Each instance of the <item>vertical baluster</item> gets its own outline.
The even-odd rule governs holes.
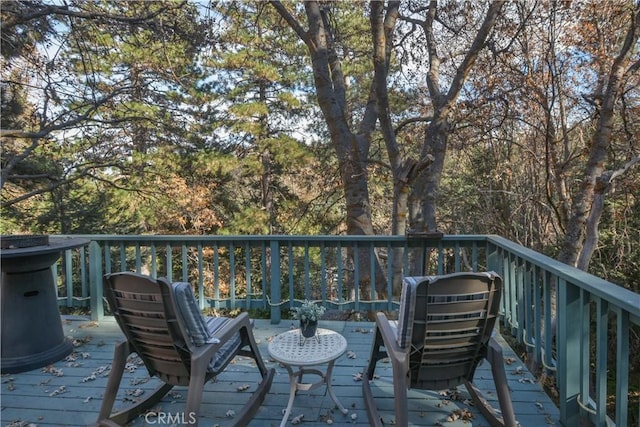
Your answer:
[[[377,259],[375,251],[375,245],[373,241],[369,245],[369,258],[370,270],[369,275],[370,279],[369,284],[370,289],[369,291],[370,299],[369,303],[375,298],[376,292],[375,285],[376,287],[376,275]]]
[[[393,273],[394,253],[395,250],[399,250],[403,249],[399,247],[397,248],[392,247],[391,243],[389,241],[387,244],[387,255],[388,253],[387,262],[387,296],[386,309],[390,311],[394,309],[392,304],[393,298]],[[405,253],[409,252],[405,247],[404,252]]]
[[[309,246],[308,241],[305,241],[304,246],[304,258],[303,262],[304,268],[304,291],[305,299],[314,299],[314,298],[311,292],[310,283],[310,269],[309,250]]]
[[[91,318],[98,321],[102,320],[104,316],[103,293],[103,280],[102,257],[101,248],[98,242],[92,240],[89,246],[90,272],[91,296]],[[110,255],[108,242],[104,242],[105,254],[105,266],[108,266],[110,271]]]
[[[128,271],[127,264],[125,243],[121,241],[120,246],[120,271]]]
[[[542,297],[542,293],[543,286],[541,286],[541,278],[539,274],[539,267],[534,266],[533,271],[532,286],[533,298],[534,317],[535,343],[535,360],[536,364],[542,363],[542,338],[541,334],[542,328],[542,316],[541,311],[543,303]]]
[[[104,244],[104,258],[105,258],[104,262],[105,274],[108,274],[112,272],[111,246],[110,242],[106,241]],[[99,283],[99,287],[102,288],[102,278]]]
[[[523,260],[522,271],[523,269],[523,306],[519,308],[523,313],[519,327],[523,334],[523,342],[528,346],[527,353],[530,354],[534,345],[533,342],[537,340],[536,335],[537,331],[534,331],[532,316],[532,296],[533,292],[532,277],[532,266],[527,262]]]
[[[360,308],[359,301],[360,297],[359,291],[360,281],[360,275],[359,252],[359,245],[357,241],[353,245],[353,258],[354,272],[353,289],[354,309],[359,312]]]
[[[152,277],[156,278],[158,274],[157,269],[157,250],[155,242],[152,242],[150,247],[151,253],[151,273]]]
[[[80,280],[81,290],[82,304],[83,308],[87,306],[86,302],[86,298],[89,296],[89,292],[86,268],[86,250],[84,246],[79,248],[79,258]]]
[[[597,318],[596,327],[596,386],[595,394],[596,402],[596,414],[595,425],[605,425],[607,405],[607,378],[608,370],[607,363],[608,341],[608,301],[598,298],[596,300],[596,314]]]
[[[270,270],[268,266],[273,264],[266,259],[271,255],[271,250],[267,251],[266,241],[262,240],[260,245],[261,255],[261,283],[262,301],[263,307],[268,307],[267,302],[267,291],[268,275]]]
[[[591,319],[590,294],[583,290],[579,290],[581,310],[579,323],[575,325],[575,328],[580,330],[580,340],[577,344],[579,349],[578,356],[578,365],[582,367],[587,367],[587,369],[581,369],[580,374],[579,389],[581,402],[585,405],[589,403],[591,383],[590,371],[591,361],[590,357],[591,335]]]
[[[213,292],[214,290],[214,307],[219,310],[220,307],[220,278],[219,271],[220,267],[219,252],[219,246],[217,241],[213,245],[213,257],[214,287]]]
[[[580,378],[582,372],[588,371],[588,365],[585,370],[575,359],[575,355],[580,353],[581,316],[582,308],[580,290],[563,279],[559,279],[557,284],[558,306],[564,308],[558,311],[558,368],[557,372],[560,395],[560,414],[563,425],[576,426],[580,424],[577,398],[580,392]],[[550,351],[551,347],[546,350]]]
[[[66,300],[66,307],[73,307],[73,265],[72,250],[65,250],[63,253],[64,264],[65,276]]]
[[[172,247],[170,243],[168,242],[165,247],[166,272],[166,276],[169,281],[173,283],[173,270]]]
[[[544,356],[544,364],[548,367],[554,366],[553,359],[553,354],[552,350],[553,346],[554,333],[552,321],[552,295],[551,288],[556,281],[557,283],[557,278],[547,271],[545,271],[543,277],[543,288],[544,310],[544,347],[545,351]]]
[[[327,274],[326,263],[326,250],[325,243],[323,240],[320,244],[320,263],[321,261],[320,270],[320,275],[321,297],[323,304],[327,302],[328,295],[327,288],[327,282],[326,278]]]
[[[343,277],[343,266],[342,251],[342,247],[340,242],[338,242],[336,248],[336,253],[337,275],[337,289],[338,299],[341,304],[344,300]]]
[[[204,252],[202,242],[198,242],[197,247],[197,258],[198,284],[197,282],[198,288],[199,308],[202,310],[205,306],[204,281]]]
[[[293,247],[292,242],[288,242],[288,279],[289,293],[290,307],[293,307],[293,301],[295,297],[294,269],[294,264],[295,264],[293,251]]]
[[[230,307],[235,307],[236,293],[235,272],[236,274],[235,267],[235,246],[234,242],[230,242],[229,245],[229,289]]]
[[[275,239],[270,241],[269,254],[271,258],[270,263],[271,272],[270,281],[270,296],[271,302],[270,311],[271,323],[276,324],[280,322],[281,316],[281,297],[282,299],[281,290],[282,289],[281,282],[281,260],[279,242]],[[290,298],[292,298],[292,294],[290,294]]]
[[[188,248],[186,244],[187,243],[182,243],[181,246],[181,269],[182,267],[181,273],[182,271],[181,280],[183,282],[189,282],[189,277],[188,254]]]
[[[253,292],[251,276],[252,272],[251,261],[251,249],[250,242],[246,241],[244,246],[245,254],[245,267],[246,299],[246,309],[251,308],[251,304],[252,292]]]
[[[526,309],[528,310],[524,301],[524,262],[520,257],[514,256],[514,274],[515,282],[512,289],[515,296],[514,301],[516,305],[512,307],[515,312],[516,325],[516,337],[519,342],[523,342],[523,330],[525,323],[524,317]]]
[[[629,312],[617,309],[616,324],[617,333],[616,348],[616,396],[629,396],[629,363],[630,359],[629,340]],[[617,425],[622,426],[628,425],[628,399],[616,399],[615,418]],[[638,410],[639,410],[638,419],[640,419],[640,404]]]
[[[141,272],[141,250],[140,243],[136,241],[135,250],[135,271],[140,274]]]

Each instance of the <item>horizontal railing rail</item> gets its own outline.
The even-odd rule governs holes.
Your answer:
[[[85,248],[66,251],[54,272],[58,279],[59,304],[65,307],[90,307],[92,317],[99,320],[105,313],[102,295],[102,275],[117,271],[133,271],[192,283],[202,308],[259,309],[266,311],[274,323],[279,322],[284,312],[305,299],[315,300],[332,309],[357,311],[392,310],[398,307],[398,280],[404,275],[442,274],[457,271],[493,270],[503,276],[505,287],[501,306],[502,324],[527,349],[529,361],[556,377],[562,425],[579,425],[584,417],[599,425],[629,425],[631,416],[640,419],[640,409],[630,409],[630,338],[640,330],[640,295],[497,236],[485,235],[337,236],[119,236],[83,235],[92,242]],[[607,411],[608,396],[615,391],[615,408]],[[615,346],[615,360],[608,360],[610,346]]]

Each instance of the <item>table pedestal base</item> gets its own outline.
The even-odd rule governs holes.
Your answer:
[[[290,389],[288,403],[280,426],[284,427],[288,421],[297,391],[309,391],[326,384],[326,391],[342,413],[346,415],[348,411],[338,400],[333,390],[331,377],[335,361],[346,351],[347,345],[346,339],[339,333],[327,329],[319,328],[314,338],[301,341],[301,330],[291,330],[278,335],[268,344],[268,350],[271,357],[285,367],[289,375]],[[315,382],[303,383],[303,374],[317,375],[320,379]],[[311,367],[328,364],[326,372]]]
[[[294,372],[291,366],[285,364],[290,380],[290,394],[288,402],[280,427],[284,427],[288,421],[297,391],[307,391],[315,389],[325,384],[326,384],[328,394],[341,412],[346,415],[348,411],[338,400],[332,389],[331,378],[334,363],[334,359],[328,363],[326,374],[317,369],[307,368],[301,368]],[[303,374],[311,374],[319,376],[321,378],[317,382],[309,383],[302,383]]]
[[[65,338],[57,302],[56,287],[51,266],[55,263],[64,249],[85,245],[89,241],[82,239],[54,239],[48,246],[3,250],[1,262],[2,271],[0,303],[1,319],[1,373],[17,373],[31,370],[46,366],[62,359],[73,351],[72,341]]]
[[[16,373],[28,371],[46,366],[67,356],[73,351],[73,345],[71,341],[67,339],[65,339],[54,347],[36,354],[29,354],[28,356],[6,357],[2,357],[1,363],[2,367],[2,374]]]

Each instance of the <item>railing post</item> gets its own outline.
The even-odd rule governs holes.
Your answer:
[[[102,251],[99,243],[95,241],[91,241],[89,245],[89,267],[90,293],[91,319],[99,321],[104,317],[103,292],[103,280],[102,257]]]
[[[496,245],[492,243],[488,242],[486,249],[487,255],[486,253],[487,270],[496,272],[498,274],[502,277],[504,276],[502,269],[503,264]]]
[[[558,318],[558,367],[557,371],[560,396],[560,420],[563,426],[575,426],[580,425],[580,410],[577,399],[580,393],[582,363],[576,363],[576,355],[580,353],[581,331],[581,312],[582,308],[580,295],[580,291],[577,287],[570,284],[565,280],[558,280]]]
[[[281,285],[280,281],[281,273],[281,263],[279,247],[279,242],[275,239],[270,241],[270,253],[269,255],[271,259],[270,288],[271,299],[270,304],[270,312],[271,324],[276,324],[280,323],[281,319],[280,305],[281,301]]]

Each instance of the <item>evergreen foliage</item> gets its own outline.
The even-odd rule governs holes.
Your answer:
[[[339,158],[318,102],[310,51],[272,4],[261,2],[208,3],[168,1],[70,2],[66,7],[42,1],[2,3],[2,233],[338,234],[347,232],[346,203]],[[547,8],[513,2],[503,8],[450,112],[446,158],[437,205],[438,228],[447,233],[496,233],[552,256],[559,253],[568,228],[574,197],[579,194],[597,125],[608,71],[629,26],[630,6],[590,2]],[[438,59],[442,89],[452,83],[486,11],[486,5],[465,6],[449,1],[439,6],[433,34],[437,56],[429,56],[424,32],[416,31],[427,23],[426,9],[411,1],[401,4],[386,76],[389,106],[400,160],[419,159],[425,150],[430,121],[437,108],[425,79],[431,60]],[[617,174],[606,191],[604,213],[599,223],[599,239],[589,268],[594,273],[637,291],[640,227],[638,85],[637,64],[627,57],[622,89],[616,101],[605,167]],[[373,96],[371,5],[364,2],[329,2],[321,9],[345,83],[344,110],[349,126],[357,129]],[[377,128],[367,135],[369,145],[363,152],[373,232],[388,234],[393,229],[398,170],[386,139]],[[306,26],[304,5],[284,2],[292,16]],[[411,217],[414,204],[396,215]],[[419,198],[415,186],[404,189]]]

